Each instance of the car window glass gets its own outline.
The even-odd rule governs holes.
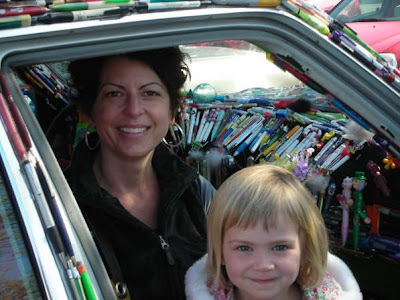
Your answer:
[[[29,254],[19,222],[7,191],[1,173],[0,176],[0,271],[0,299],[42,299],[30,259]]]

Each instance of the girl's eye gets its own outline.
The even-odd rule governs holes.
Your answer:
[[[288,247],[284,245],[276,245],[278,246],[274,246],[272,249],[276,251],[283,251],[288,249]]]
[[[238,246],[236,249],[240,251],[251,251],[252,249],[248,246]]]

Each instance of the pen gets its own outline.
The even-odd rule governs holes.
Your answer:
[[[202,116],[198,130],[195,140],[197,142],[201,142],[201,139],[203,132],[204,127],[210,111],[211,110],[207,109],[203,112]]]
[[[290,144],[292,142],[298,138],[301,134],[304,128],[298,125],[295,125],[285,136],[282,140],[281,143],[281,145],[277,150],[275,154],[278,158],[283,153]]]
[[[200,122],[201,114],[200,110],[198,110],[197,113],[194,126],[193,131],[192,140],[191,138],[192,143],[194,141],[196,136],[197,136],[198,128]]]
[[[223,145],[227,146],[228,149],[232,147],[228,148],[229,144],[231,144],[232,143],[244,133],[246,132],[246,130],[256,122],[258,118],[257,116],[245,116],[242,120],[238,125],[225,140],[224,139]]]
[[[249,137],[242,143],[240,145],[236,150],[233,155],[234,156],[235,156],[239,155],[242,151],[246,149],[247,147],[258,134],[262,128],[262,121],[261,123],[257,123],[254,129],[253,128],[253,133],[251,133]]]
[[[334,144],[337,140],[338,138],[335,136],[328,141],[314,158],[313,160],[316,165],[318,165],[323,156]]]
[[[220,111],[220,108],[215,108],[217,109],[213,110],[213,115],[212,113],[211,119],[206,131],[205,132],[203,136],[202,142],[206,142],[208,139],[210,135],[211,131],[213,128]]]
[[[223,139],[221,139],[221,143],[225,146],[232,140],[232,138],[236,136],[237,134],[243,127],[245,125],[252,119],[246,115],[242,115],[238,114],[237,118],[233,121],[230,127],[225,134]]]
[[[193,131],[194,131],[194,127],[196,120],[197,108],[193,107],[192,106],[190,113],[190,122],[189,131],[187,137],[187,141],[186,141],[188,145],[190,145],[192,141]]]
[[[250,152],[253,153],[260,147],[261,143],[266,135],[267,135],[267,130],[264,128],[259,134],[257,138],[253,140],[253,142],[250,146]]]
[[[342,152],[349,144],[349,142],[347,141],[343,143],[338,147],[328,156],[327,157],[321,165],[320,168],[324,169],[328,167],[332,161],[334,161]]]
[[[225,109],[224,111],[223,109],[219,111],[216,121],[214,125],[214,127],[212,131],[210,141],[212,142],[214,141],[216,136],[217,136],[218,130],[223,119],[225,115]]]

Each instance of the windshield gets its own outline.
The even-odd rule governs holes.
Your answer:
[[[355,22],[378,21],[400,21],[400,0],[343,0],[340,4],[333,9],[331,13],[331,16],[343,22]]]

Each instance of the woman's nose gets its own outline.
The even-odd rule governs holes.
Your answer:
[[[136,95],[129,95],[125,104],[125,112],[129,114],[134,116],[142,114],[144,111],[143,104],[140,98],[140,96]]]

